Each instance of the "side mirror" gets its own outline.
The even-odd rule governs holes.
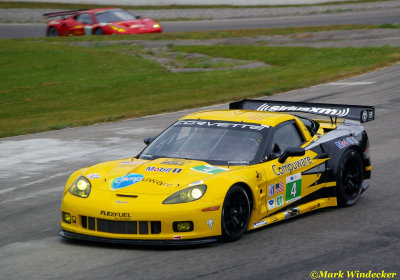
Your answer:
[[[289,157],[297,156],[301,156],[305,155],[305,150],[304,148],[296,147],[288,147],[279,158],[278,161],[280,163],[284,163],[287,159]]]
[[[138,15],[137,14],[136,19],[140,19],[141,17],[142,16]]]
[[[148,145],[153,142],[156,138],[156,136],[151,136],[153,137],[148,137],[144,139],[144,143],[147,145]]]

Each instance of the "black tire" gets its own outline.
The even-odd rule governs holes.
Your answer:
[[[51,37],[55,37],[59,36],[58,30],[54,27],[50,27],[47,32],[46,36]]]
[[[349,149],[343,154],[338,167],[337,176],[337,183],[336,192],[339,206],[350,206],[355,204],[359,198],[361,192],[363,179],[364,178],[363,165],[362,159],[359,153],[353,149]]]
[[[222,212],[221,222],[222,236],[222,240],[229,242],[234,241],[240,239],[245,232],[246,231],[250,216],[250,202],[247,194],[245,190],[241,186],[237,185],[233,185],[228,191],[225,197]]]
[[[95,35],[104,35],[104,31],[100,28],[96,28],[98,29],[95,29],[94,34]]]

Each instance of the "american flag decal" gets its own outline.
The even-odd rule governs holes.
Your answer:
[[[277,183],[275,187],[275,193],[279,193],[284,191],[285,187],[285,186],[284,182],[279,182],[281,183]]]

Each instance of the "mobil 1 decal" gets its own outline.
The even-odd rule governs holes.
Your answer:
[[[296,173],[286,178],[286,203],[289,203],[297,200],[300,199],[301,195],[301,186],[302,182],[301,173]]]

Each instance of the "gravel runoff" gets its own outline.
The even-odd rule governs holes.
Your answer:
[[[191,46],[198,45],[250,45],[273,46],[299,46],[322,47],[361,47],[391,46],[400,47],[400,29],[368,29],[364,30],[343,30],[314,32],[310,32],[288,35],[269,35],[246,37],[226,38],[220,39],[198,40],[189,39],[185,40],[161,40],[157,41],[145,40],[130,40],[108,41],[101,42],[103,44],[132,44],[150,48],[160,48],[165,47],[171,44]],[[100,42],[87,41],[85,42],[72,42],[71,45],[77,45],[89,47]]]
[[[389,9],[400,7],[400,1],[395,1],[389,1],[353,4],[338,4],[318,6],[290,7],[249,8],[226,8],[204,9],[191,9],[139,10],[131,10],[132,13],[144,17],[150,17],[159,20],[174,20],[207,19],[225,19],[248,18],[257,18],[296,15],[301,15],[329,13],[364,10]],[[0,9],[0,23],[36,23],[45,22],[41,14],[59,11],[52,9]]]

